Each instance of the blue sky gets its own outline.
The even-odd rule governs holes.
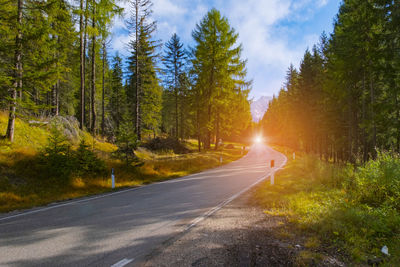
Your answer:
[[[239,34],[239,41],[243,46],[244,50],[242,56],[248,60],[248,79],[253,80],[251,98],[258,98],[263,95],[271,96],[277,94],[283,83],[288,66],[292,63],[297,67],[307,47],[311,48],[319,39],[320,34],[324,31],[329,34],[333,28],[333,20],[339,8],[341,0],[249,0],[245,1],[233,0],[153,0],[153,16],[157,23],[156,38],[166,43],[173,33],[177,33],[181,38],[182,42],[187,46],[193,45],[191,33],[195,26],[210,9],[215,7],[226,17]],[[116,50],[123,56],[129,55],[126,46],[130,38],[122,19],[118,18],[114,23],[112,31],[111,49],[114,54]],[[125,9],[125,17],[129,17],[130,7],[128,2],[121,4]]]

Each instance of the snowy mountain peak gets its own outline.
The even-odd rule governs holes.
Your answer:
[[[259,122],[263,117],[268,108],[269,104],[269,103],[272,99],[272,97],[268,96],[263,96],[258,99],[259,100],[253,100],[251,103],[251,107],[250,105],[252,117],[254,122]]]

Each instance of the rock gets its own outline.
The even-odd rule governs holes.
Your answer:
[[[389,256],[390,255],[388,251],[388,247],[386,245],[382,247],[381,252],[386,255]]]
[[[29,123],[31,126],[37,126],[46,125],[50,122],[44,121],[38,121],[30,120]]]
[[[234,149],[235,148],[233,144],[228,144],[224,147],[227,149]]]
[[[380,265],[383,261],[382,259],[375,257],[372,259],[368,259],[368,265],[375,266]]]
[[[55,127],[61,131],[62,131],[64,135],[68,138],[69,141],[74,142],[74,143],[79,142],[82,132],[79,127],[79,123],[77,119],[75,117],[71,116],[64,116],[66,117],[60,116],[56,116],[50,119],[50,125]]]

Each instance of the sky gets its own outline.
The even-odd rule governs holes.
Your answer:
[[[287,69],[291,63],[297,68],[305,51],[317,43],[322,32],[331,33],[333,29],[333,20],[338,11],[341,0],[249,0],[243,1],[231,0],[153,0],[153,17],[157,22],[157,31],[154,36],[165,44],[175,32],[187,47],[195,46],[191,35],[192,31],[208,11],[213,8],[217,8],[228,20],[230,24],[239,34],[239,41],[243,46],[242,58],[247,59],[248,79],[253,81],[250,97],[256,99],[262,96],[268,96],[277,95],[284,82]],[[110,45],[113,55],[116,51],[123,56],[128,56],[127,44],[130,39],[123,18],[116,18],[111,30],[113,34]],[[128,1],[121,4],[125,8],[124,17],[128,19],[131,8]]]

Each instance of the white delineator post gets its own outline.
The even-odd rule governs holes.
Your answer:
[[[293,160],[295,160],[295,152],[293,152]]]
[[[271,160],[270,165],[271,169],[270,180],[270,184],[273,185],[274,185],[274,173],[275,161],[273,160]]]
[[[111,175],[112,185],[112,189],[116,188],[115,187],[115,181],[114,168],[112,168]]]

